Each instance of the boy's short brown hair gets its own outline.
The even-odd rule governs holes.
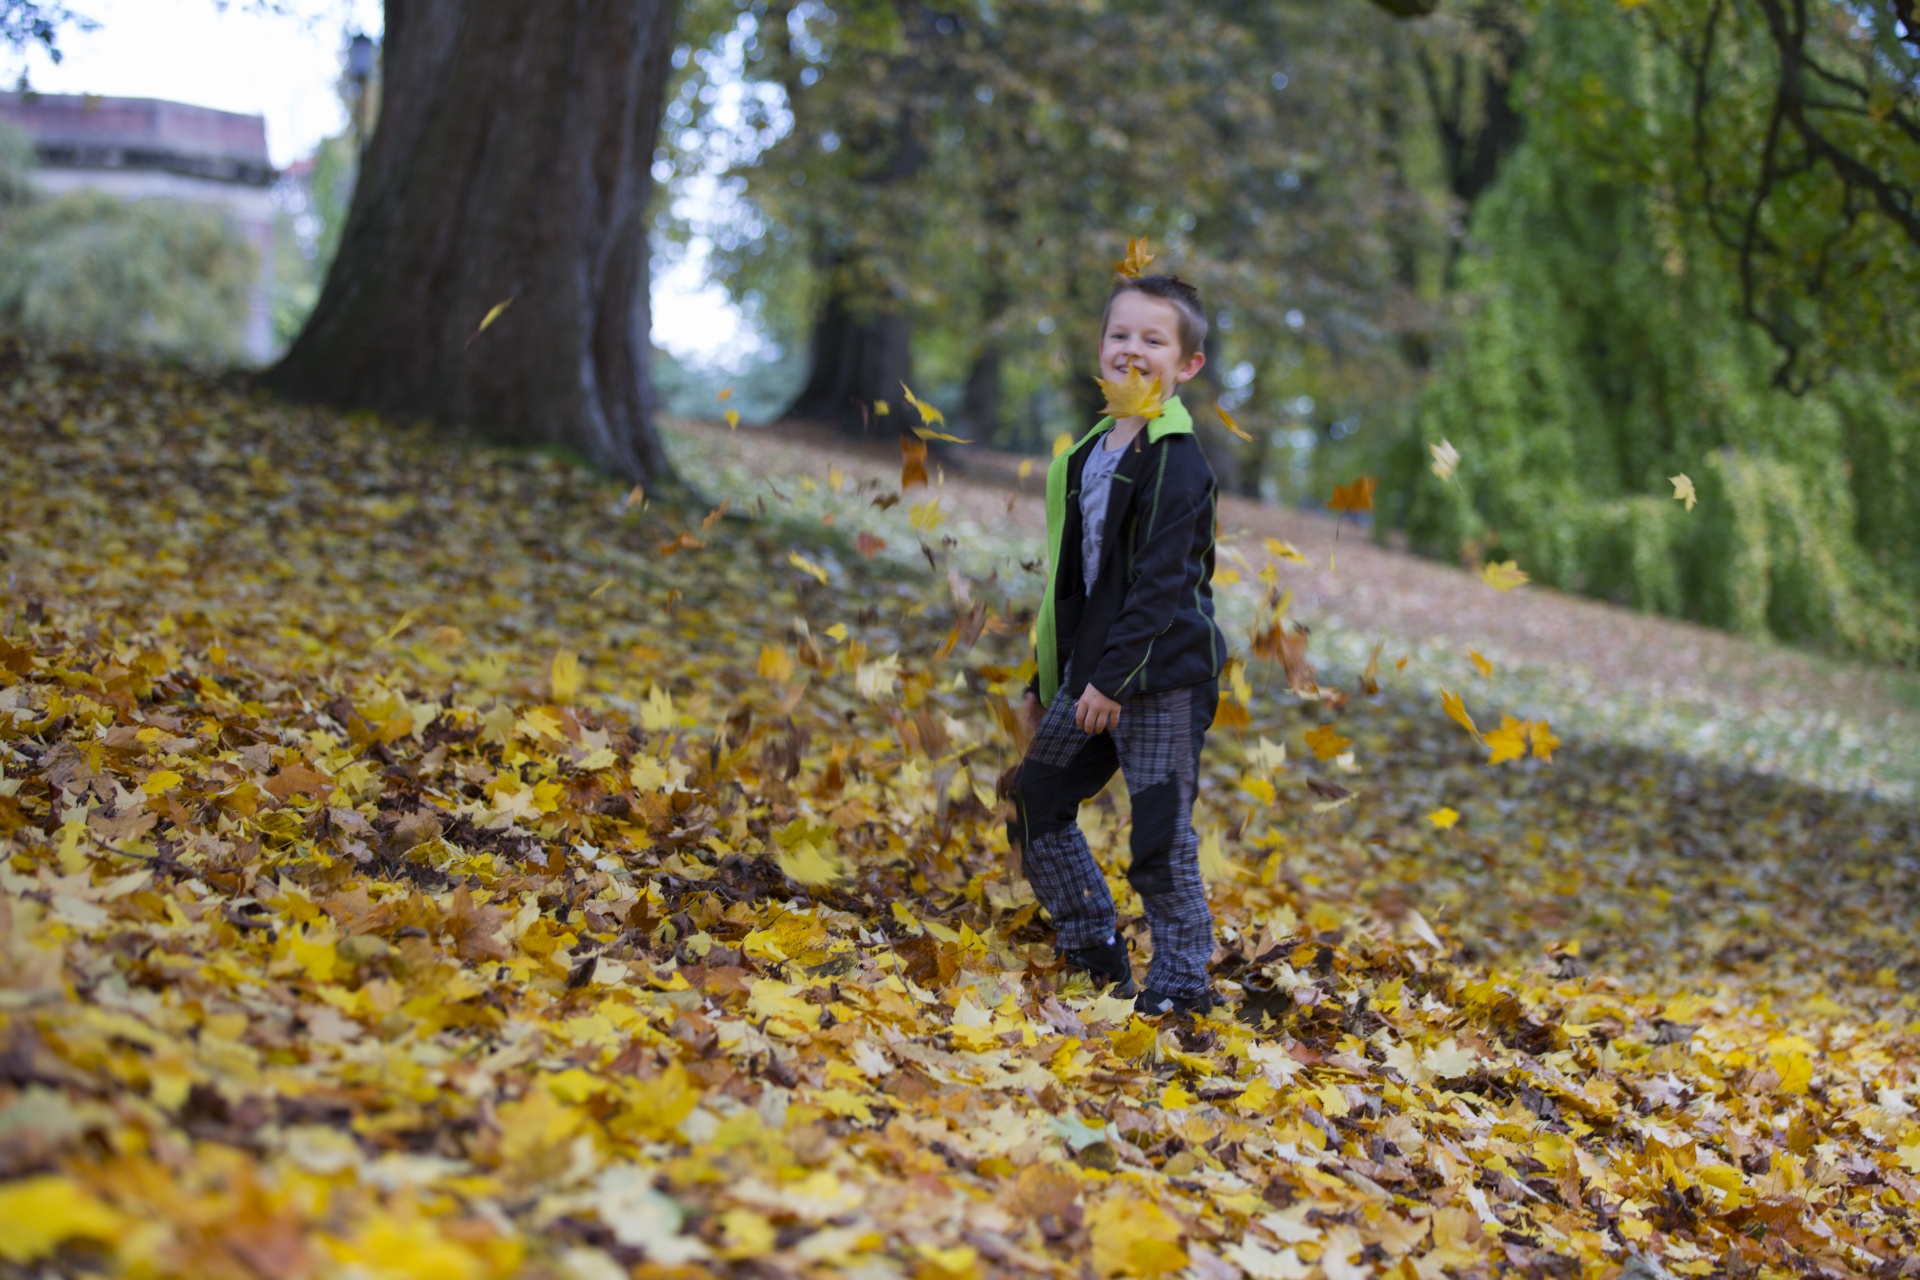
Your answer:
[[[1101,328],[1103,336],[1114,300],[1125,292],[1139,292],[1174,303],[1179,315],[1179,336],[1184,359],[1203,349],[1209,325],[1196,288],[1175,276],[1157,274],[1134,277],[1117,277],[1110,292],[1103,315]]]

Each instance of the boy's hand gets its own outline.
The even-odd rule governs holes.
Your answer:
[[[1121,710],[1119,703],[1107,697],[1089,684],[1076,704],[1075,713],[1076,724],[1085,732],[1091,735],[1107,731],[1117,723]]]
[[[1025,724],[1029,734],[1037,733],[1044,714],[1044,708],[1036,694],[1029,688],[1025,691],[1022,711]]]

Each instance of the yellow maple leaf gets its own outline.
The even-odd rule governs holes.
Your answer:
[[[670,694],[656,684],[651,686],[640,713],[642,729],[652,732],[666,731],[678,727],[678,717]]]
[[[1325,761],[1335,758],[1352,745],[1351,740],[1343,736],[1331,725],[1323,725],[1305,734],[1305,740],[1319,761]]]
[[[1181,1270],[1187,1265],[1187,1253],[1180,1247],[1181,1225],[1154,1202],[1123,1195],[1112,1195],[1093,1206],[1085,1215],[1092,1246],[1092,1269],[1102,1277],[1128,1275],[1147,1280]]]
[[[1800,1095],[1808,1092],[1813,1074],[1813,1056],[1817,1051],[1810,1042],[1799,1036],[1788,1035],[1773,1038],[1768,1043],[1768,1065],[1781,1077],[1775,1092],[1791,1095]]]
[[[1216,402],[1215,409],[1223,424],[1235,436],[1243,441],[1252,442],[1254,438],[1240,427],[1228,411]]]
[[[151,773],[142,784],[141,790],[149,797],[157,797],[179,786],[184,780],[181,774],[171,769],[161,769]]]
[[[442,1236],[432,1222],[417,1217],[402,1219],[381,1212],[349,1241],[327,1240],[324,1246],[337,1264],[342,1264],[354,1274],[365,1275],[375,1280],[398,1280],[402,1277],[419,1277],[434,1280],[477,1280],[490,1272],[478,1256]]]
[[[1095,379],[1105,395],[1104,414],[1118,420],[1136,417],[1147,420],[1159,417],[1163,411],[1163,392],[1158,375],[1150,380],[1144,378],[1140,369],[1130,366],[1124,378],[1119,380]]]
[[[1524,584],[1530,580],[1529,576],[1518,568],[1517,562],[1509,560],[1504,562],[1489,562],[1483,565],[1480,572],[1481,579],[1495,589],[1504,592]]]
[[[1920,1131],[1916,1131],[1901,1142],[1897,1149],[1897,1160],[1900,1166],[1911,1173],[1920,1175]]]
[[[1113,1050],[1118,1056],[1129,1060],[1140,1057],[1153,1047],[1158,1034],[1156,1026],[1135,1015],[1125,1027],[1109,1033],[1109,1042]]]
[[[1530,732],[1530,740],[1533,753],[1537,758],[1551,762],[1553,750],[1560,745],[1560,739],[1553,734],[1547,721],[1542,720],[1533,723]]]
[[[1674,499],[1683,502],[1686,510],[1691,511],[1697,503],[1697,493],[1693,481],[1684,472],[1668,478],[1674,487]]]
[[[910,527],[921,532],[931,532],[943,523],[945,515],[938,498],[911,506],[909,513]]]
[[[1376,478],[1370,475],[1363,475],[1347,485],[1336,485],[1334,493],[1328,504],[1329,509],[1348,514],[1356,514],[1373,511],[1373,497],[1377,484]]]
[[[1495,765],[1524,756],[1528,748],[1532,726],[1530,721],[1519,720],[1510,716],[1503,716],[1501,726],[1485,735],[1484,742],[1490,749],[1491,755],[1488,764]]]
[[[61,1242],[78,1237],[111,1242],[129,1225],[125,1218],[70,1178],[54,1175],[38,1175],[0,1186],[0,1259],[24,1264],[52,1252]]]
[[[1463,727],[1471,735],[1477,739],[1481,736],[1474,721],[1465,709],[1462,698],[1455,692],[1442,688],[1440,691],[1443,708],[1448,716]]]
[[[1155,259],[1156,255],[1149,251],[1149,236],[1129,238],[1126,256],[1114,264],[1115,272],[1127,278],[1137,278],[1144,274],[1147,268]]]
[[[562,706],[569,705],[577,694],[581,684],[581,670],[578,656],[572,651],[564,648],[555,651],[550,666],[550,693],[555,704]]]
[[[1493,673],[1494,668],[1492,663],[1476,651],[1469,650],[1468,655],[1474,666],[1483,677],[1490,677]]]
[[[1460,818],[1460,814],[1452,808],[1443,806],[1426,815],[1426,819],[1435,827],[1442,830],[1447,830],[1453,828]]]
[[[811,887],[827,885],[839,881],[844,875],[844,867],[836,850],[826,841],[802,840],[790,848],[781,847],[776,849],[776,860],[783,873],[797,883]]]

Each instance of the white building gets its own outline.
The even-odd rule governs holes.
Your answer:
[[[278,175],[268,160],[264,118],[162,100],[74,95],[0,93],[0,118],[33,138],[39,162],[32,178],[37,189],[54,194],[89,188],[128,199],[165,197],[219,206],[258,253],[260,269],[251,297],[246,337],[248,355],[263,362],[273,354],[273,232],[275,211],[270,189]]]

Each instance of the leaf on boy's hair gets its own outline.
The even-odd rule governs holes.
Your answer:
[[[928,449],[926,443],[901,435],[899,442],[903,457],[903,466],[901,486],[903,491],[916,486],[926,486],[928,482],[926,463]]]
[[[1377,483],[1376,478],[1370,475],[1364,475],[1347,485],[1336,485],[1333,496],[1328,504],[1330,509],[1349,514],[1373,511],[1373,496]]]
[[[1159,417],[1163,411],[1163,395],[1160,380],[1157,376],[1150,380],[1145,379],[1138,368],[1130,366],[1124,379],[1113,381],[1095,378],[1106,397],[1103,413],[1116,419],[1135,417],[1149,420]]]
[[[1137,278],[1143,275],[1156,256],[1149,249],[1149,238],[1145,236],[1129,239],[1126,257],[1114,264],[1115,271],[1122,276],[1129,278]]]
[[[1216,402],[1215,409],[1223,424],[1232,434],[1243,441],[1252,442],[1254,438],[1242,429],[1228,411]]]

